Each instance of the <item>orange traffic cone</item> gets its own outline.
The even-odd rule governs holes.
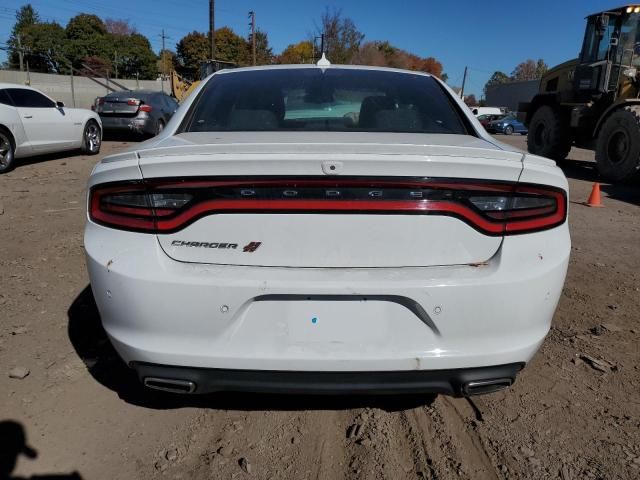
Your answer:
[[[584,204],[590,207],[603,207],[601,201],[600,188],[600,184],[597,182],[593,184],[591,193],[588,199]]]

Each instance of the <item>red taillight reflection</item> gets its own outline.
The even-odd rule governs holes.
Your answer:
[[[145,112],[150,112],[152,111],[152,107],[151,105],[143,104],[144,105],[140,105],[139,110]]]
[[[484,234],[494,236],[524,233],[548,229],[562,224],[566,218],[566,193],[561,189],[537,185],[521,185],[505,182],[498,183],[478,180],[422,179],[405,179],[353,178],[345,177],[339,179],[309,178],[221,179],[180,179],[152,180],[145,184],[140,182],[100,185],[91,189],[89,208],[90,218],[97,223],[119,229],[153,233],[168,233],[180,230],[203,216],[230,213],[301,213],[442,215],[458,218]]]

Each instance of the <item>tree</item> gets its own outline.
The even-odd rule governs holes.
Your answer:
[[[361,46],[359,50],[352,58],[352,63],[358,65],[381,66],[388,66],[387,57],[384,51],[380,47],[380,42],[366,42]]]
[[[487,82],[484,87],[484,93],[486,97],[488,89],[493,86],[496,85],[507,83],[511,80],[504,72],[500,71],[495,71]]]
[[[110,45],[114,52],[109,52],[108,58],[113,60],[118,64],[118,77],[130,78],[155,79],[158,71],[157,66],[157,57],[153,51],[150,42],[145,36],[138,33],[124,36],[120,35],[110,35],[111,40]]]
[[[257,30],[255,36],[256,34],[256,61],[257,65],[265,65],[273,63],[273,54],[272,50],[269,45],[268,37],[266,33],[259,30]],[[249,48],[251,48],[251,35],[248,44]]]
[[[385,66],[397,68],[421,71],[440,77],[442,74],[442,64],[433,57],[422,58],[392,45],[387,41],[381,42],[367,42],[362,45],[358,51],[352,58],[352,63],[359,64],[377,66]]]
[[[477,106],[478,103],[474,94],[471,94],[464,97],[464,103],[468,106],[472,107],[473,106]]]
[[[69,73],[69,67],[67,62],[64,57],[64,53],[66,49],[66,43],[65,30],[58,23],[53,22],[49,23],[38,23],[24,27],[22,35],[22,43],[28,50],[29,68],[33,71],[48,73]]]
[[[358,30],[353,21],[349,18],[343,18],[340,10],[336,9],[331,10],[327,7],[321,19],[321,26],[317,35],[324,33],[325,37],[325,49],[327,57],[332,63],[341,64],[345,64],[350,63],[352,59],[358,52],[365,35]]]
[[[14,25],[8,42],[9,52],[9,63],[11,68],[19,68],[19,43],[18,38],[21,38],[26,28],[40,22],[40,17],[30,3],[21,7],[16,13],[16,21]]]
[[[157,71],[163,74],[168,74],[171,70],[175,68],[176,62],[177,61],[175,52],[167,49],[160,51],[157,62]]]
[[[112,58],[110,54],[113,48],[110,43],[106,28],[101,19],[95,15],[85,14],[79,14],[69,20],[65,30],[67,41],[66,53],[74,68],[80,69],[86,58],[91,57],[97,57],[107,60]]]
[[[284,64],[296,64],[313,63],[314,61],[313,50],[314,52],[313,43],[310,41],[302,41],[295,44],[291,44],[286,47],[277,59],[277,63]]]
[[[136,28],[130,25],[128,20],[122,19],[117,19],[107,18],[104,22],[105,27],[107,32],[111,34],[126,36],[131,35],[137,32]]]
[[[201,63],[209,58],[210,48],[210,43],[207,35],[197,31],[193,31],[181,39],[176,46],[177,58],[181,66],[187,71],[193,73],[197,72]]]
[[[239,66],[245,66],[250,64],[250,50],[247,41],[227,27],[223,27],[215,31],[216,55],[216,60],[220,60],[232,62]]]
[[[525,61],[518,64],[512,73],[511,76],[514,81],[522,81],[539,79],[548,69],[548,68],[544,61],[540,59],[536,62],[531,59]]]

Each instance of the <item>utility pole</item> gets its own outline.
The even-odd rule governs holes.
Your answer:
[[[214,31],[215,21],[214,23],[215,17],[214,8],[215,0],[209,0],[209,26],[210,46],[210,50],[211,60],[215,60],[216,49],[215,48],[215,35]]]
[[[160,35],[162,42],[162,49],[160,54],[161,56],[161,83],[163,93],[164,91],[164,87],[165,77],[167,76],[166,59],[167,56],[165,48],[165,40],[169,38],[165,33],[163,28]]]
[[[323,57],[322,56],[325,52],[325,33],[322,33],[321,36],[321,55],[319,56]]]
[[[251,20],[249,26],[250,24],[251,29],[252,51],[253,64],[255,67],[257,63],[256,60],[256,48],[255,25],[255,12],[250,10],[248,15]]]
[[[18,45],[19,65],[20,71],[24,71],[24,67],[23,52],[21,41],[21,37],[18,33],[18,35],[16,35]]]
[[[114,59],[115,75],[116,80],[118,77],[118,67],[117,54],[117,50],[115,50],[114,53]]]
[[[462,85],[460,93],[460,98],[464,99],[464,90],[467,76],[467,72],[468,68],[469,67],[465,66],[464,72]]]

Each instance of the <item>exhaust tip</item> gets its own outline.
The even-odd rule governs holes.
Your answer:
[[[144,377],[143,384],[149,388],[169,392],[186,394],[195,392],[196,388],[196,384],[194,382],[186,380],[173,379],[154,377]]]
[[[493,379],[478,381],[474,381],[465,383],[462,388],[462,393],[466,396],[485,394],[491,393],[508,388],[514,383],[514,379],[510,378],[501,378],[497,379]]]

